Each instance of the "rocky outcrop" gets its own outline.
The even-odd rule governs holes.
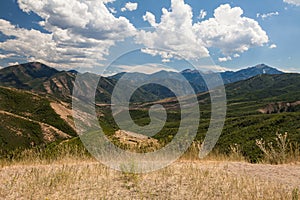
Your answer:
[[[260,109],[259,108],[259,112],[263,113],[264,114],[283,113],[281,112],[291,112],[295,111],[295,107],[298,105],[300,105],[300,101],[297,101],[292,103],[286,102],[277,102],[269,104],[264,108]]]
[[[153,151],[159,147],[159,145],[158,140],[155,139],[144,135],[128,131],[123,130],[120,130],[116,131],[114,136],[122,146],[128,149],[136,151],[143,150],[149,151]]]

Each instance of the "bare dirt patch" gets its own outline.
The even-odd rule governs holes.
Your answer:
[[[148,150],[146,152],[150,151],[154,151],[159,147],[159,143],[158,140],[155,139],[144,135],[132,132],[123,130],[119,130],[115,132],[114,137],[115,138],[117,139],[120,144],[124,145],[131,150],[133,150],[137,151],[140,149]]]
[[[72,111],[68,106],[61,103],[51,102],[50,104],[53,110],[64,120],[75,130],[76,130],[75,127],[74,121],[72,119]]]

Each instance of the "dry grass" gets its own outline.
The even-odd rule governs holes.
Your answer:
[[[248,163],[236,162],[206,162],[178,162],[168,167],[158,171],[146,174],[133,174],[123,173],[111,170],[96,162],[84,162],[68,164],[36,165],[9,166],[1,168],[0,173],[0,198],[7,199],[286,199],[299,198],[299,188],[295,189],[299,186],[300,166],[289,166],[253,165]],[[278,175],[278,171],[284,174]]]
[[[242,155],[241,149],[239,144],[234,144],[229,146],[229,154],[225,154],[218,151],[219,150],[214,150],[211,152],[204,158],[201,160],[210,161],[239,161],[244,162],[248,160]],[[180,160],[183,161],[200,161],[199,156],[199,151],[201,148],[201,143],[199,142],[193,142],[192,144],[187,150],[181,157]]]
[[[276,133],[275,143],[271,142],[266,143],[263,139],[257,140],[256,139],[256,144],[261,150],[264,154],[264,158],[262,159],[262,163],[276,164],[293,163],[297,162],[296,163],[300,161],[300,146],[299,144],[295,142],[291,142],[288,138],[288,134],[286,131],[286,133],[282,135],[283,134]]]
[[[1,168],[9,166],[20,165],[40,165],[55,164],[76,163],[84,161],[90,162],[96,160],[88,154],[86,149],[80,146],[72,145],[73,146],[68,145],[64,145],[64,142],[52,148],[47,149],[36,147],[38,148],[34,148],[22,150],[17,150],[10,155],[10,158],[2,157],[0,160],[0,166]]]
[[[85,149],[60,145],[57,152],[41,152],[37,150],[26,150],[12,160],[8,161],[4,160],[0,161],[0,199],[115,199],[289,199],[298,200],[300,196],[300,164],[284,165],[252,164],[245,162],[238,145],[230,146],[231,154],[226,156],[216,153],[211,154],[204,160],[199,160],[198,156],[200,144],[193,143],[185,155],[177,162],[166,168],[151,173],[141,174],[135,174],[134,166],[126,173],[112,170],[98,163],[91,157],[87,155]]]

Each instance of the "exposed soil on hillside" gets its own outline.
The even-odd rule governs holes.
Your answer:
[[[283,113],[281,112],[293,112],[294,108],[299,105],[300,105],[300,101],[295,101],[297,102],[288,103],[290,102],[279,102],[268,104],[265,108],[259,109],[259,113],[260,112],[264,114]]]
[[[69,106],[65,104],[64,105],[61,101],[61,103],[51,102],[50,104],[53,110],[64,120],[75,130],[76,130],[74,122],[72,118],[72,109],[67,107]]]

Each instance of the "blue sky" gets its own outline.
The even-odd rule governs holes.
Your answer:
[[[195,66],[207,70],[219,71],[240,69],[262,63],[290,72],[300,72],[300,55],[299,51],[300,41],[300,0],[242,0],[222,1],[200,0],[153,0],[149,1],[141,0],[96,0],[92,1],[76,0],[41,0],[2,0],[0,8],[0,66],[4,67],[13,64],[31,61],[39,61],[60,69],[75,69],[100,73],[105,69],[107,74],[123,71],[140,71],[149,73],[163,69],[168,70],[181,70]]]

